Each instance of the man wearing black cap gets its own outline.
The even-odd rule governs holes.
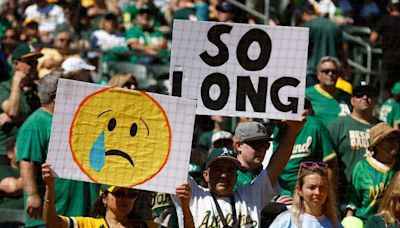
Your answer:
[[[37,77],[37,72],[36,67],[38,58],[43,55],[39,52],[35,51],[32,46],[25,44],[20,44],[12,53],[13,67],[14,74],[12,78],[0,84],[0,102],[1,106],[0,119],[0,157],[5,155],[7,146],[12,138],[16,136],[17,129],[27,117],[31,113],[35,110],[40,107],[40,102],[37,93],[36,87],[33,82]]]
[[[281,153],[276,153],[272,156],[271,161],[266,169],[262,170],[252,183],[234,191],[233,189],[237,179],[237,171],[242,165],[236,157],[234,152],[226,148],[218,148],[213,150],[208,156],[206,169],[203,174],[205,179],[208,184],[208,189],[198,186],[192,178],[189,178],[189,183],[184,183],[176,188],[177,197],[172,197],[177,208],[178,217],[186,226],[191,225],[195,225],[195,227],[260,227],[260,212],[269,202],[276,193],[274,188],[277,184],[278,178],[289,158],[295,137],[302,126],[304,122],[291,122],[286,129],[281,146]],[[267,141],[266,134],[258,135]],[[182,228],[184,224],[180,224]]]
[[[354,166],[368,152],[369,140],[369,129],[379,122],[379,120],[373,116],[373,110],[377,102],[378,92],[373,86],[363,83],[362,85],[357,87],[353,90],[353,94],[351,98],[351,103],[353,110],[350,115],[338,118],[329,124],[329,130],[332,137],[335,151],[337,152],[339,164],[339,177],[343,177],[339,181],[339,185],[345,186],[346,183],[351,183],[351,177]],[[339,192],[339,196],[347,196],[351,193],[347,191],[344,193]]]

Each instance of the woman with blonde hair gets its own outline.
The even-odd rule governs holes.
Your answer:
[[[391,228],[400,227],[400,171],[396,172],[391,181],[382,200],[377,214],[369,218],[366,224],[366,228]]]
[[[291,209],[280,214],[269,227],[282,228],[289,228],[301,227],[305,228],[336,227],[342,227],[338,220],[334,205],[335,201],[334,194],[331,189],[330,182],[328,181],[327,164],[322,162],[302,162],[299,168],[297,181]]]

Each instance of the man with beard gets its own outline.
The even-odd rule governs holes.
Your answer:
[[[141,52],[146,56],[132,56],[131,61],[136,63],[145,64],[158,63],[160,59],[155,56],[161,54],[167,50],[167,41],[162,33],[154,30],[152,16],[151,16],[149,8],[143,6],[138,12],[136,16],[136,25],[129,29],[126,33],[126,37],[127,43],[130,49]]]
[[[368,154],[369,138],[369,129],[379,122],[379,120],[373,116],[373,111],[377,102],[378,92],[374,87],[364,84],[354,89],[351,99],[351,103],[353,110],[351,114],[347,116],[337,118],[336,120],[332,121],[328,128],[332,137],[335,151],[337,152],[339,165],[339,185],[338,192],[340,197],[345,198],[350,197],[353,193],[352,189],[340,188],[349,185],[347,184],[352,182],[351,178],[355,164]],[[349,208],[353,210],[355,208]]]
[[[274,153],[268,166],[260,172],[258,176],[249,184],[236,190],[234,188],[237,178],[237,171],[242,166],[235,153],[227,148],[216,148],[208,156],[206,169],[203,173],[203,176],[208,185],[208,189],[201,187],[191,178],[189,178],[189,183],[184,183],[176,188],[176,196],[172,197],[176,206],[179,221],[181,222],[180,227],[190,227],[194,225],[196,227],[260,227],[260,211],[267,205],[275,194],[279,176],[287,162],[291,154],[293,143],[297,134],[305,122],[289,121],[286,128],[282,134],[282,143],[279,148],[279,153]],[[263,128],[257,138],[267,143],[268,137]],[[258,125],[253,124],[249,130],[258,130]]]
[[[6,157],[6,150],[10,142],[16,135],[18,129],[24,120],[35,110],[40,107],[40,102],[37,93],[36,86],[33,81],[37,79],[37,72],[36,67],[38,58],[43,55],[39,52],[35,51],[33,47],[26,44],[20,44],[12,53],[13,66],[14,74],[12,78],[0,84],[0,101],[1,105],[0,120],[0,164]]]

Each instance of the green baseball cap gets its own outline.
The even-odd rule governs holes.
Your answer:
[[[399,81],[397,82],[396,82],[391,91],[394,96],[396,96],[400,94],[400,81]]]
[[[43,54],[38,51],[36,51],[34,47],[30,45],[26,44],[21,44],[15,48],[12,53],[12,60],[17,60],[21,61],[29,59],[35,59],[39,58],[43,56]]]
[[[231,150],[225,147],[221,147],[223,148],[216,148],[211,151],[207,158],[207,166],[206,168],[210,167],[212,164],[213,163],[220,160],[226,160],[231,162],[236,165],[238,169],[241,167],[241,164],[237,158],[236,153],[235,153]]]

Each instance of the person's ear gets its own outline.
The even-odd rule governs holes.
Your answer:
[[[101,197],[102,197],[102,201],[104,205],[107,205],[107,195],[109,194],[103,193]]]
[[[14,151],[12,150],[8,150],[7,149],[6,154],[9,160],[13,160],[12,159],[14,156]]]
[[[298,185],[296,185],[296,189],[295,189],[297,193],[300,197],[303,197],[300,186]]]
[[[209,184],[209,171],[208,170],[204,170],[203,173],[203,177],[207,184],[208,182]]]
[[[237,154],[241,154],[240,147],[241,146],[241,142],[237,141],[235,141],[234,144],[235,152],[236,150]]]

